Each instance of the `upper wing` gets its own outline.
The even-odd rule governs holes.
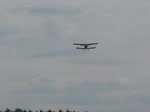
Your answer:
[[[72,45],[77,45],[84,46],[86,44],[75,43]]]
[[[89,45],[87,46],[92,45],[97,45],[99,43],[91,43],[86,45]]]

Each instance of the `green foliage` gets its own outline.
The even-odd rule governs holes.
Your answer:
[[[17,108],[14,110],[12,110],[8,108],[5,109],[7,110],[2,111],[1,109],[0,112],[34,112],[32,110],[27,110],[19,108]],[[68,109],[65,111],[64,111],[61,109],[60,108],[58,112],[78,112],[80,111],[76,111],[74,110],[72,111]],[[39,111],[36,110],[35,112],[55,112],[55,110],[53,111],[50,109],[46,111],[44,111],[40,109]],[[89,111],[84,111],[87,112]]]

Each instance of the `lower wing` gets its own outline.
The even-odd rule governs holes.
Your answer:
[[[89,49],[95,49],[97,47],[88,47],[90,48],[86,48]]]
[[[76,49],[86,49],[84,48],[76,47]]]

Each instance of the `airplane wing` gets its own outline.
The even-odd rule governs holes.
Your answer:
[[[76,47],[76,49],[86,49],[84,48]]]
[[[95,49],[97,47],[88,47],[90,48],[86,48],[89,49]]]
[[[91,43],[86,45],[89,45],[87,46],[92,45],[97,45],[99,43]]]
[[[86,44],[75,43],[72,45],[77,45],[84,46]]]

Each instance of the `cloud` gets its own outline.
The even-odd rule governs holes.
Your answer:
[[[37,14],[44,15],[42,14],[54,15],[58,15],[62,14],[60,15],[69,14],[70,15],[74,14],[78,13],[76,14],[81,13],[79,11],[75,11],[67,9],[68,10],[64,9],[60,9],[56,8],[57,9],[43,8],[27,8],[29,13],[33,14]]]
[[[0,22],[0,72],[1,76],[0,81],[1,94],[0,96],[2,108],[11,108],[23,107],[32,109],[43,108],[47,109],[51,106],[56,107],[60,106],[64,108],[70,107],[77,108],[82,111],[88,110],[97,112],[101,111],[110,112],[110,111],[115,112],[126,111],[130,112],[135,111],[142,111],[146,112],[149,108],[149,99],[148,99],[150,91],[147,89],[149,84],[149,55],[150,57],[149,48],[149,2],[145,0],[144,1],[138,0],[125,1],[115,0],[81,0],[47,0],[43,1],[39,0],[25,0],[27,1],[12,0],[14,2],[0,1],[0,15],[1,13]],[[72,44],[75,42],[80,42],[85,43],[92,42],[96,42],[100,43],[95,50],[90,50],[89,52],[85,52],[78,50]]]
[[[13,83],[16,83],[16,89],[9,91],[10,93],[18,95],[22,94],[23,95],[38,95],[45,96],[45,95],[50,97],[50,100],[48,100],[44,99],[51,104],[55,104],[78,105],[92,105],[99,104],[108,105],[111,103],[112,103],[116,102],[114,98],[112,99],[112,93],[118,91],[118,93],[121,89],[124,90],[124,85],[122,85],[116,81],[104,82],[85,82],[78,84],[80,85],[74,86],[73,87],[72,82],[70,82],[70,86],[62,88],[56,88],[55,85],[54,81],[46,80],[36,80],[38,79],[36,76],[35,78],[27,80],[21,80]],[[110,97],[104,96],[109,92],[111,96]],[[25,85],[29,87],[23,87],[23,85],[25,86]],[[113,102],[111,102],[109,101],[113,100]],[[118,85],[119,84],[121,85]]]

